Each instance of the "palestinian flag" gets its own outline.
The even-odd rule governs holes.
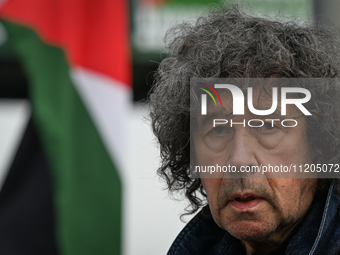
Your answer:
[[[56,243],[58,254],[82,255],[91,254],[121,254],[121,207],[124,148],[124,117],[129,103],[131,91],[131,75],[129,54],[128,25],[128,1],[124,0],[7,0],[0,2],[0,18],[7,31],[10,44],[17,54],[25,69],[29,82],[29,91],[32,104],[34,124],[49,166],[51,179]],[[19,248],[22,244],[12,240]],[[41,242],[41,247],[47,244]],[[32,243],[35,237],[33,232]]]

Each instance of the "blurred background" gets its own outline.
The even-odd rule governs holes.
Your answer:
[[[193,20],[203,12],[222,2],[217,0],[102,0],[94,2],[83,0],[58,0],[40,1],[0,0],[0,221],[0,254],[116,254],[135,255],[165,254],[176,236],[185,224],[179,218],[187,205],[186,201],[172,200],[165,189],[166,185],[156,174],[160,161],[159,148],[151,130],[148,118],[148,106],[145,100],[153,83],[153,75],[159,63],[165,58],[163,37],[169,27],[184,20]],[[293,17],[299,22],[310,21],[340,29],[340,2],[336,0],[266,0],[238,1],[226,0],[222,3],[244,3],[263,14],[288,19]],[[186,216],[184,220],[189,221],[192,216]]]

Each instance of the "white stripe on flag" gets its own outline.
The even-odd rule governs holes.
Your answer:
[[[132,98],[132,93],[131,88],[119,81],[109,77],[85,68],[77,66],[72,68],[70,72],[73,81],[78,92],[90,114],[106,148],[119,172],[122,181],[126,180],[123,169],[125,169],[127,157],[126,154],[126,124],[127,115],[131,106]]]

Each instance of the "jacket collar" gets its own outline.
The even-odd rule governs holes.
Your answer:
[[[339,223],[338,214],[339,207],[340,201],[340,194],[338,189],[332,184],[329,189],[326,199],[323,207],[322,200],[318,201],[316,205],[311,209],[313,210],[309,216],[310,222],[303,225],[298,237],[301,237],[301,235],[305,234],[305,240],[308,235],[309,228],[313,228],[311,225],[318,226],[317,230],[315,231],[316,237],[312,239],[309,237],[313,242],[309,241],[312,245],[307,254],[311,255],[319,253],[315,251],[325,248],[325,245],[331,242],[329,234],[334,232],[333,231],[337,228]],[[321,211],[322,212],[321,221],[319,216]],[[304,245],[303,244],[304,239],[300,245]]]

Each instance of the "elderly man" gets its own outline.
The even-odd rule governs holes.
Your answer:
[[[152,124],[154,132],[160,143],[162,162],[159,172],[166,180],[170,191],[183,191],[192,205],[187,214],[194,213],[203,208],[186,226],[178,236],[169,250],[169,254],[321,254],[340,254],[340,195],[337,177],[340,160],[340,120],[340,85],[337,80],[340,64],[338,40],[328,32],[315,27],[291,22],[285,23],[247,15],[236,6],[230,6],[199,18],[195,24],[185,23],[172,28],[165,37],[170,56],[163,60],[159,67],[155,84],[150,99]],[[202,78],[215,78],[212,83]],[[244,105],[239,103],[240,98],[244,99]],[[194,178],[198,168],[198,178]]]

